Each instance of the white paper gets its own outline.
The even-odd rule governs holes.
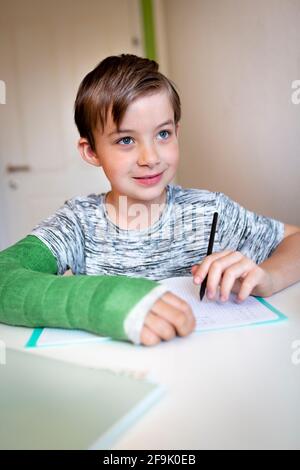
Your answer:
[[[279,320],[279,316],[254,297],[249,297],[244,301],[240,303],[235,302],[235,294],[231,294],[228,302],[212,301],[208,300],[205,296],[201,302],[199,295],[200,291],[200,286],[194,284],[192,277],[179,277],[177,278],[171,278],[160,281],[170,286],[170,291],[188,302],[192,309],[196,319],[196,326],[195,331],[204,331],[242,326]]]
[[[106,341],[110,338],[105,337],[101,337],[97,335],[83,331],[79,330],[73,330],[54,328],[44,328],[37,342],[36,346],[41,347],[45,346],[64,345],[75,343],[90,342],[101,342]]]

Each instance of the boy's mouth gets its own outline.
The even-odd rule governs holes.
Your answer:
[[[163,172],[161,172],[161,173],[153,175],[140,177],[134,177],[139,184],[147,185],[151,185],[155,184],[159,182],[162,176]]]
[[[161,175],[162,173],[163,172],[153,175],[147,175],[140,177],[134,177],[134,179],[149,179],[154,178]]]

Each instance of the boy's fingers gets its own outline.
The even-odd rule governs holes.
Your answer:
[[[172,293],[168,292],[162,297],[163,301],[168,303],[182,312],[183,312],[188,319],[189,328],[194,329],[195,325],[195,317],[192,309],[188,302]],[[169,318],[166,319],[169,321]]]
[[[186,301],[169,291],[168,291],[162,296],[161,300],[166,303],[180,310],[184,311],[191,310],[191,308],[189,304]]]
[[[149,312],[145,319],[145,326],[146,326],[155,334],[160,338],[167,341],[170,340],[176,336],[176,332],[174,327],[168,322],[164,319],[152,312]]]
[[[199,270],[202,265],[203,265],[204,261],[211,259],[210,257],[214,257],[214,259],[218,258],[219,257],[225,256],[233,251],[222,251],[224,252],[219,252],[213,253],[213,254],[203,258],[203,260],[197,264],[196,264],[191,267],[191,271],[194,275],[196,271]]]
[[[220,283],[222,276],[228,271],[230,271],[230,276],[232,273],[232,266],[237,266],[241,263],[244,258],[242,254],[235,251],[234,253],[218,259],[214,261],[211,265],[209,269],[207,283],[207,296],[211,299],[215,297],[217,289]]]
[[[140,340],[141,344],[148,346],[150,346],[158,344],[160,342],[160,338],[146,326],[144,325],[142,330]]]
[[[243,281],[239,292],[237,296],[237,300],[240,301],[244,301],[251,293],[257,284],[258,282],[257,276],[257,272],[254,268],[252,271],[250,271]]]
[[[224,301],[228,300],[229,295],[232,290],[236,280],[242,277],[245,277],[253,266],[253,262],[246,258],[241,261],[231,265],[228,269],[226,269],[222,277],[220,287],[220,301]]]
[[[207,281],[207,287],[206,289],[207,297],[211,300],[215,298],[217,291],[223,275],[225,274],[228,269],[230,270],[231,266],[239,263],[246,259],[241,253],[237,252],[232,252],[232,253],[212,261],[208,268]],[[197,274],[194,281],[196,284]],[[203,277],[205,278],[206,274],[204,272]],[[230,275],[232,274],[230,271]],[[247,261],[248,264],[248,258]]]
[[[228,251],[218,252],[214,253],[208,256],[203,260],[201,264],[197,265],[197,269],[194,270],[192,274],[193,274],[195,283],[198,284],[202,282],[206,276],[210,268],[211,264],[215,261],[219,259],[221,259],[235,252],[231,251],[233,250],[226,250]],[[199,282],[196,282],[196,278],[199,278]]]
[[[243,276],[240,276],[240,278],[236,279],[231,289],[231,293],[238,294],[240,290],[242,281],[243,280]],[[247,274],[246,272],[245,275]]]
[[[191,308],[187,302],[173,294],[169,292],[167,292],[156,302],[152,308],[152,312],[156,313],[158,315],[174,326],[178,334],[181,336],[187,335],[189,333],[194,329],[195,325],[195,319]]]

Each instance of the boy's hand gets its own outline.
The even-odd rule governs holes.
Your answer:
[[[141,333],[141,343],[147,346],[158,344],[162,340],[170,340],[177,335],[181,336],[185,336],[192,332],[195,326],[195,318],[191,308],[187,302],[170,292],[165,292],[155,303],[152,308],[146,316],[144,326]]]
[[[234,251],[224,251],[211,254],[205,258],[201,264],[194,265],[191,269],[195,284],[201,284],[208,273],[206,293],[208,299],[213,300],[217,293],[218,286],[220,286],[220,300],[224,302],[228,300],[231,291],[238,294],[237,301],[243,301],[251,294],[259,296],[265,296],[272,295],[273,289],[271,276],[269,272],[258,265],[240,252]],[[196,280],[200,277],[200,281]]]

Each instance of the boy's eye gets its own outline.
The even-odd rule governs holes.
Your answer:
[[[165,135],[165,138],[163,138],[163,140],[167,140],[165,139],[170,136],[171,134],[171,132],[167,130],[163,130],[159,132],[160,135],[163,134]],[[166,135],[167,133],[167,137]]]
[[[117,143],[121,143],[123,145],[127,145],[131,143],[127,141],[133,138],[129,137],[131,136],[127,136],[123,138],[118,141],[117,142]]]
[[[132,142],[129,141],[133,139],[129,136],[127,136],[121,139],[116,142],[118,144],[124,145],[128,145]],[[171,134],[172,133],[168,130],[163,130],[159,132],[159,134],[162,138],[162,140],[166,140]]]

